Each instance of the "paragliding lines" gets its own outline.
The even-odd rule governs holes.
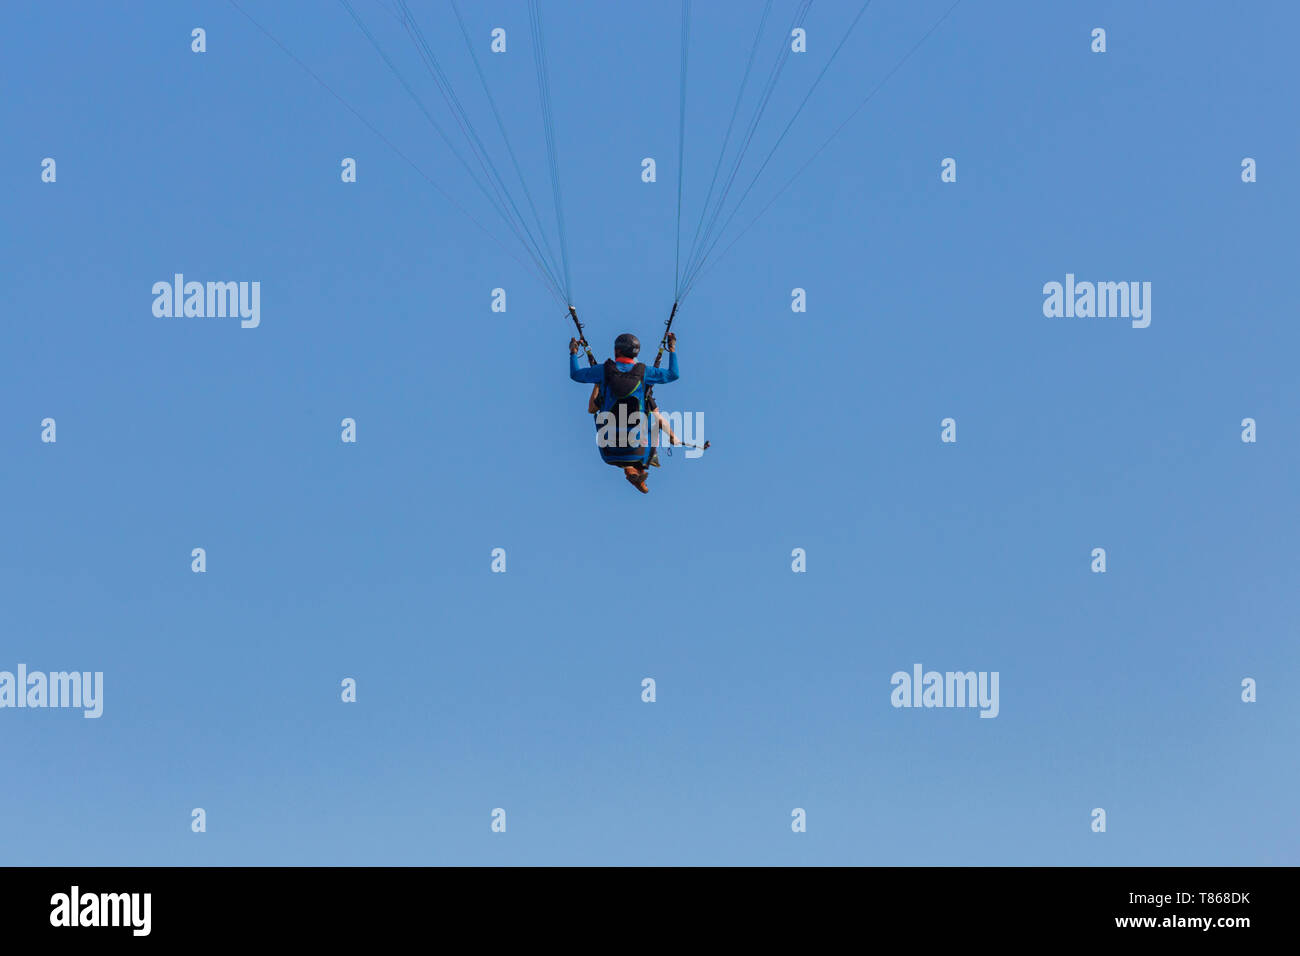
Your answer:
[[[530,232],[487,156],[481,140],[473,128],[446,76],[403,0],[398,0],[401,24],[416,45],[422,61],[437,85],[468,143],[487,181],[487,186],[433,116],[427,106],[347,0],[339,1],[440,137],[534,261],[537,267],[546,277],[544,282],[558,299],[565,297],[553,268]],[[507,210],[507,205],[514,208],[517,218],[513,218]]]
[[[690,248],[693,250],[698,241],[708,207],[713,195],[739,111],[764,30],[773,5],[773,0],[767,0],[760,22],[753,41],[739,89],[723,139],[710,183],[701,207],[702,211]],[[675,288],[675,301],[681,291],[679,283]]]
[[[572,303],[571,285],[552,109],[539,12],[535,0],[530,0],[534,47],[556,209],[556,225],[560,243],[558,262],[503,121],[457,3],[451,5],[533,218],[524,215],[440,62],[405,0],[380,1],[381,8],[396,20],[414,44],[421,61],[433,79],[475,159],[472,164],[440,124],[419,93],[362,18],[350,0],[340,0],[341,5],[428,122],[526,252],[531,265],[505,247],[501,240],[368,120],[234,0],[228,2],[262,32],[452,204],[513,258],[526,267],[561,304]]]
[[[679,83],[679,135],[676,228],[675,277],[674,286],[674,302],[680,289],[681,274],[680,267],[682,193],[684,174],[684,153],[685,121],[690,11],[690,0],[683,0],[682,5],[680,68]]]
[[[527,269],[555,294],[554,284],[540,269],[540,263],[530,264],[524,261],[501,241],[502,240],[432,178],[423,168],[398,147],[347,100],[297,56],[280,40],[250,14],[235,0],[227,0],[231,5],[299,67],[346,109],[397,156],[406,163],[453,207],[466,217],[508,255]]]
[[[725,234],[728,227],[798,118],[873,0],[865,0],[847,29],[843,33],[838,43],[814,80],[812,84],[762,162],[730,213],[718,231],[717,236],[709,246],[701,251],[700,257],[694,265],[692,275],[688,278],[685,293],[689,288],[694,277],[698,275],[708,256]]]
[[[701,238],[693,247],[688,256],[686,274],[688,280],[695,270],[695,264],[701,245],[711,238],[749,147],[753,139],[791,51],[783,36],[781,51],[773,65],[760,92],[758,103],[726,176],[721,194],[711,215],[706,207],[702,215],[702,222],[708,220]],[[792,20],[789,32],[802,25],[813,0],[802,0]],[[720,154],[719,163],[723,162]]]
[[[821,154],[843,130],[917,51],[925,42],[947,19],[963,0],[955,0],[944,13],[918,40],[869,92],[808,159],[780,188],[740,232],[736,234],[713,261],[715,265],[739,240]],[[703,273],[698,269],[690,281],[690,287]]]
[[[502,204],[510,206],[515,218],[508,220],[513,224],[517,223],[520,231],[515,232],[522,242],[525,235],[533,253],[544,265],[548,274],[554,279],[553,253],[549,258],[533,234],[492,159],[449,79],[404,0],[398,0],[403,16],[403,26],[415,44],[425,65],[457,122],[484,174]],[[472,44],[469,50],[473,56]]]
[[[707,270],[712,268],[790,187],[963,1],[955,0],[745,226],[732,235],[730,229],[874,0],[863,0],[810,85],[734,201],[731,197],[793,50],[788,37],[803,26],[814,0],[797,0],[788,32],[776,38],[782,44],[755,96],[753,111],[742,132],[737,123],[771,16],[773,0],[765,2],[694,231],[683,256],[682,217],[684,206],[686,115],[692,11],[691,0],[681,2],[673,315]],[[559,150],[540,0],[528,0],[531,41],[552,197],[558,253],[530,189],[457,0],[448,0],[523,194],[524,208],[517,201],[442,64],[405,0],[378,0],[380,6],[405,31],[460,129],[474,161],[470,162],[435,118],[423,99],[357,12],[351,0],[339,2],[529,256],[531,266],[508,249],[510,256],[525,265],[562,305],[573,306],[572,281],[559,161]],[[505,247],[499,239],[234,0],[230,3],[499,246]]]
[[[529,0],[529,10],[540,100],[543,117],[548,158],[551,174],[555,213],[563,274],[563,290],[566,304],[572,305],[571,285],[558,160],[548,73],[546,63],[544,38],[538,0]]]
[[[547,261],[553,263],[555,257],[535,203],[518,159],[493,96],[456,0],[451,0],[451,6],[456,17],[460,30],[493,114],[498,129],[504,142],[527,203],[532,214],[547,255]]]

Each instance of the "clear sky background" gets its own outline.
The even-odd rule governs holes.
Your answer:
[[[24,3],[0,38],[0,239],[6,319],[0,326],[0,669],[104,671],[105,712],[0,710],[0,864],[1298,864],[1297,537],[1296,244],[1295,3],[965,1],[699,284],[679,312],[681,381],[657,390],[664,408],[703,412],[711,450],[699,460],[668,456],[641,497],[596,455],[584,388],[567,381],[567,316],[510,253],[523,253],[340,5],[240,0],[285,45],[499,237],[491,240],[231,6],[212,3]],[[679,4],[578,1],[543,4],[574,297],[602,359],[623,330],[657,342],[674,287]],[[875,0],[751,195],[755,213],[948,8],[949,0]],[[683,231],[693,231],[762,3],[696,2],[687,97]],[[462,3],[534,197],[549,217],[551,191],[524,3]],[[191,279],[261,281],[262,323],[153,317],[151,286],[179,271]],[[913,667],[1000,672],[1000,712],[892,709],[890,675]],[[819,0],[808,17],[809,53],[791,57],[752,149],[765,156],[859,5]],[[1152,322],[1044,318],[1042,285],[1065,277],[1152,282]],[[484,137],[495,129],[447,6],[409,0]],[[442,124],[456,131],[413,45],[379,0],[352,1]],[[507,29],[508,54],[487,54],[489,30]],[[1090,573],[1092,548],[1108,549],[1108,573]],[[357,158],[359,182],[340,182],[342,157]],[[1089,52],[1092,28],[1108,30],[1108,53]],[[940,443],[940,420],[957,419],[958,443]],[[190,53],[191,28],[206,28],[208,52]],[[957,158],[958,182],[940,183],[942,158]],[[342,678],[358,680],[358,703],[340,702]],[[358,421],[358,443],[339,441],[343,417]],[[40,442],[42,418],[57,419],[57,444]],[[1242,418],[1258,420],[1258,443],[1240,441]],[[42,158],[56,158],[58,183],[40,182]],[[1245,156],[1258,160],[1259,182],[1240,182]],[[207,549],[207,573],[190,572],[193,547]],[[640,181],[645,156],[658,160],[658,183]],[[207,810],[207,833],[190,832],[192,808]],[[1107,833],[1090,831],[1092,808],[1107,809]],[[490,573],[495,547],[507,549],[508,572]],[[793,548],[807,549],[807,573],[791,573]],[[642,678],[657,680],[657,703],[641,702]],[[808,312],[791,312],[793,288],[807,289]],[[773,23],[787,24],[795,3],[777,0]],[[1240,701],[1245,677],[1258,681],[1258,703]],[[807,810],[807,833],[790,832],[794,807]],[[507,289],[508,312],[490,311],[495,287]],[[507,810],[507,833],[490,832],[495,807]]]

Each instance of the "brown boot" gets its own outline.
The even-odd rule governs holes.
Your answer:
[[[649,490],[646,481],[648,474],[645,470],[640,469],[634,466],[628,466],[624,468],[624,473],[627,480],[642,493],[648,493]]]

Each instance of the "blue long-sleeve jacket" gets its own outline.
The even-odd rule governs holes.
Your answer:
[[[588,384],[603,384],[604,380],[603,365],[585,366],[580,364],[581,356],[570,354],[570,377],[573,381]],[[669,365],[666,370],[647,365],[644,380],[646,384],[650,385],[671,383],[679,378],[679,373],[676,352],[669,352]],[[627,363],[629,367],[635,363]]]

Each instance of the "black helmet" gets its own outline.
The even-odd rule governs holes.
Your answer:
[[[634,358],[639,354],[640,344],[638,338],[634,335],[630,333],[622,333],[615,339],[614,349],[616,357]]]

